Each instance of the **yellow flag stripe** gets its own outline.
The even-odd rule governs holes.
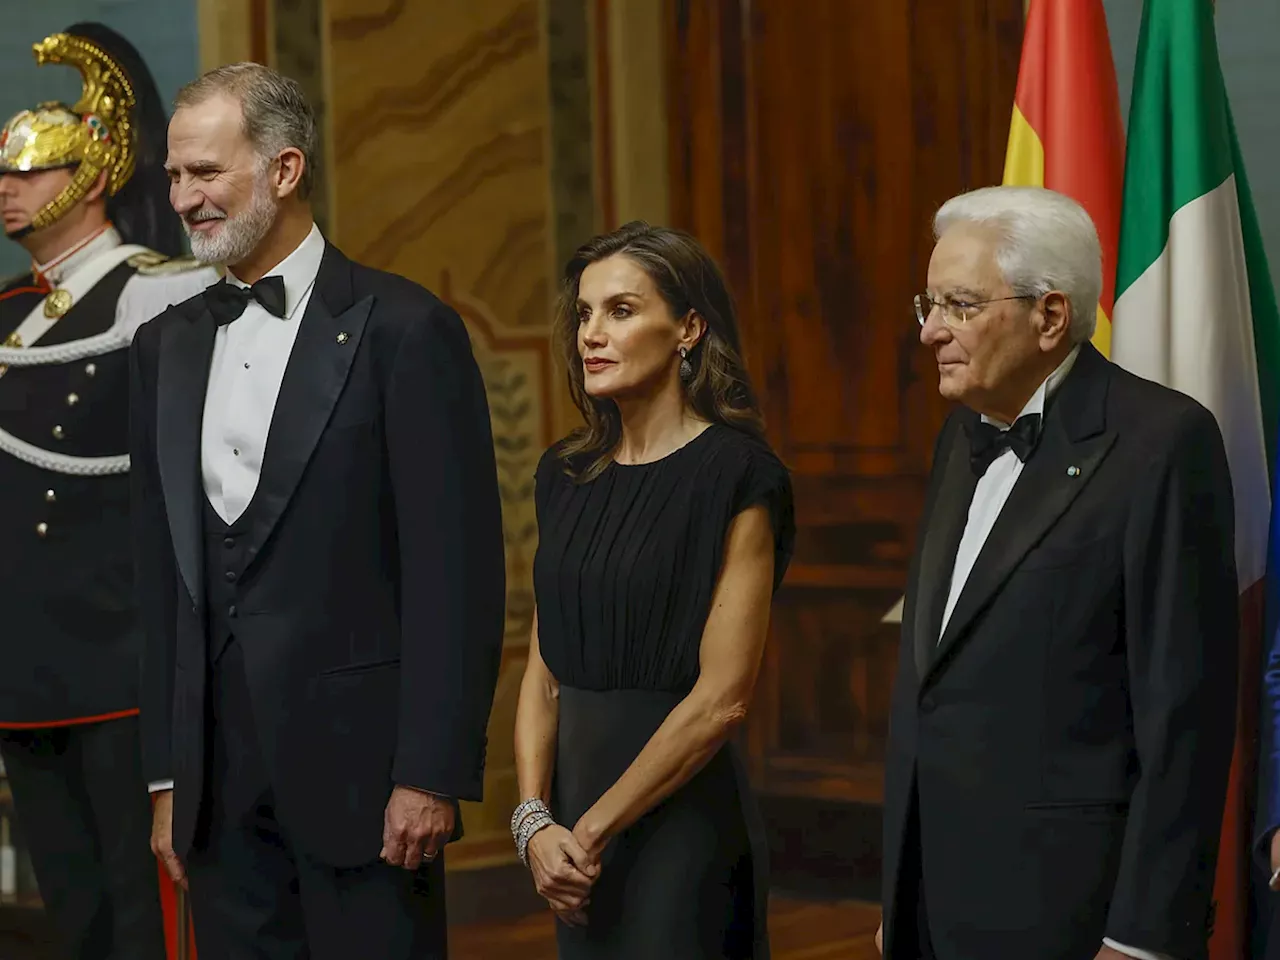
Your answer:
[[[1111,321],[1100,303],[1097,312],[1097,319],[1095,332],[1091,340],[1094,347],[1105,357],[1109,357],[1111,344]]]
[[[1003,179],[1003,185],[1030,186],[1044,186],[1044,173],[1045,157],[1043,144],[1038,134],[1015,104],[1013,109]],[[1095,332],[1092,338],[1093,345],[1105,356],[1109,356],[1111,337],[1111,320],[1099,303]]]
[[[1013,109],[1003,179],[1003,185],[1032,186],[1044,186],[1044,171],[1045,161],[1044,148],[1039,136],[1015,103]]]

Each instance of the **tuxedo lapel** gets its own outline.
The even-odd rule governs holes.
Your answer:
[[[192,303],[193,316],[165,326],[161,339],[157,388],[156,432],[158,465],[175,558],[187,590],[197,605],[203,605],[201,522],[201,501],[200,450],[203,410],[216,329],[216,324],[201,300]]]
[[[1045,428],[1039,446],[1027,462],[979,554],[952,613],[921,686],[951,655],[967,634],[974,618],[986,607],[1028,553],[1045,536],[1089,482],[1116,440],[1116,433],[1105,429],[1105,400],[1109,375],[1106,361],[1087,343],[1045,416]]]
[[[313,292],[305,311],[284,374],[270,426],[259,482],[254,496],[249,555],[255,556],[270,536],[289,503],[343,389],[373,304],[373,296],[352,304],[351,263],[333,246],[327,246]]]
[[[978,418],[967,411],[961,414],[961,424],[953,432],[948,448],[942,451],[942,476],[933,506],[925,518],[925,533],[921,551],[912,624],[912,633],[917,676],[923,679],[936,647],[956,556],[966,523],[977,479],[970,466],[968,427]]]

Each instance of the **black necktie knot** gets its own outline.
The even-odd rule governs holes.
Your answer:
[[[280,318],[285,317],[285,284],[282,276],[272,275],[261,279],[247,287],[231,283],[225,278],[205,291],[206,304],[219,326],[230,323],[240,317],[250,300],[256,300],[268,313]]]
[[[1009,428],[1005,430],[984,421],[979,421],[969,430],[971,466],[978,477],[983,476],[993,461],[1006,450],[1012,450],[1019,460],[1025,462],[1034,450],[1039,440],[1042,420],[1041,414],[1024,414]]]

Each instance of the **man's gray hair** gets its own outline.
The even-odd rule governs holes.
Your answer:
[[[175,110],[197,105],[221,94],[238,100],[242,110],[244,135],[263,157],[273,157],[285,148],[295,148],[302,153],[305,161],[298,194],[305,199],[311,192],[318,149],[318,139],[316,115],[298,83],[268,67],[254,62],[243,62],[215,68],[181,88],[174,101]]]
[[[1102,287],[1101,249],[1095,225],[1082,206],[1064,194],[1038,187],[992,186],[963,194],[946,201],[934,216],[935,240],[954,225],[969,224],[992,230],[997,237],[996,260],[1004,278],[1016,295],[1040,297],[1056,289],[1066,295],[1071,307],[1070,340],[1078,344],[1093,337]]]

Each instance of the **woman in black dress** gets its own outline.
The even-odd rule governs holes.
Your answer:
[[[537,610],[517,712],[515,750],[522,802],[511,818],[518,849],[555,913],[561,960],[766,958],[767,859],[759,819],[731,740],[750,703],[766,638],[771,599],[791,556],[794,527],[789,475],[763,439],[761,418],[742,362],[731,300],[718,267],[693,237],[636,222],[586,244],[565,267],[560,318],[572,395],[586,425],[545,453],[537,469],[535,494],[540,540],[533,571]]]

